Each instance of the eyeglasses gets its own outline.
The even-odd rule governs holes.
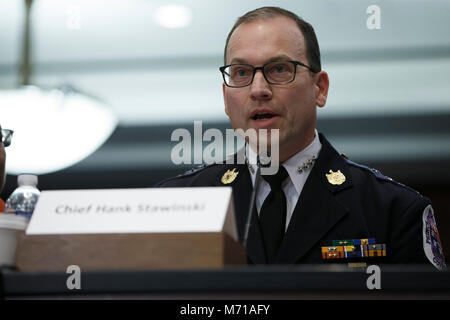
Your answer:
[[[1,142],[3,143],[4,147],[6,147],[10,146],[12,139],[13,134],[14,132],[13,130],[5,129],[1,129]]]
[[[248,86],[252,83],[257,70],[261,70],[266,81],[271,84],[280,85],[292,82],[295,78],[297,65],[303,66],[313,72],[315,72],[312,68],[298,61],[275,61],[273,62],[269,62],[260,67],[255,67],[249,64],[234,64],[223,66],[219,68],[222,74],[225,83],[228,87],[237,88]]]

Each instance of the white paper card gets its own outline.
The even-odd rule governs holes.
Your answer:
[[[118,189],[74,190],[46,191],[41,191],[40,197],[26,232],[30,235],[55,234],[116,233],[159,233],[196,232],[219,232],[223,230],[237,241],[237,233],[235,221],[231,187],[196,187],[194,188],[164,188]]]

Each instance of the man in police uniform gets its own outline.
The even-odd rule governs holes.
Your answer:
[[[324,263],[321,247],[331,246],[333,240],[375,238],[377,243],[386,244],[386,256],[381,258],[381,263],[431,263],[439,269],[445,269],[445,264],[430,201],[415,191],[382,175],[377,171],[352,162],[340,155],[323,136],[316,131],[316,108],[325,106],[329,85],[328,74],[321,69],[319,46],[312,26],[291,12],[278,8],[266,7],[250,11],[238,20],[228,35],[225,48],[225,66],[221,68],[224,80],[223,91],[225,110],[234,129],[279,129],[279,160],[281,164],[277,174],[271,177],[262,176],[259,182],[247,245],[248,262],[255,264],[275,263],[280,264],[309,263]],[[252,148],[247,148],[247,164],[216,164],[203,167],[164,181],[156,186],[163,187],[232,186],[239,237],[243,237],[250,197],[256,177],[257,152]]]

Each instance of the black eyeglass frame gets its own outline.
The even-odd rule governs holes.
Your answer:
[[[303,63],[298,61],[288,60],[282,60],[280,61],[272,61],[268,62],[261,66],[257,67],[254,66],[250,64],[242,64],[244,63],[226,65],[219,68],[219,69],[222,74],[223,80],[226,86],[233,88],[240,88],[248,86],[252,84],[257,70],[261,70],[262,73],[264,78],[269,84],[278,85],[282,85],[290,83],[294,81],[296,76],[296,71],[297,65],[303,66],[304,67],[308,69],[313,73],[317,73],[314,69],[307,65]],[[265,74],[264,69],[267,65],[272,63],[276,63],[277,62],[289,62],[294,64],[294,76],[292,80],[285,82],[282,83],[272,82],[268,80]],[[225,73],[226,75],[225,69],[232,66],[234,66],[237,65],[249,66],[253,68],[253,74],[251,80],[248,84],[241,86],[233,86],[229,85],[225,79]]]
[[[1,143],[3,143],[4,147],[7,147],[11,145],[12,138],[14,131],[9,129],[3,129],[2,127],[1,132]]]

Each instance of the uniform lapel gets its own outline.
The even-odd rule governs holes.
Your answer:
[[[352,181],[345,162],[342,158],[326,140],[324,136],[320,135],[322,147],[319,157],[314,166],[304,186],[291,218],[288,229],[282,242],[277,260],[277,263],[282,263],[286,264],[295,263],[299,260],[322,238],[327,234],[329,230],[343,218],[348,213],[347,209],[338,202],[335,197],[335,193],[352,186]],[[346,181],[340,185],[331,185],[328,181],[325,175],[330,170],[336,171],[341,170],[346,177]]]
[[[222,175],[220,175],[214,185],[219,186],[225,186],[221,181],[221,176],[228,170],[232,170],[234,167],[239,172],[238,175],[234,181],[227,186],[233,187],[233,197],[235,204],[235,215],[240,241],[243,238],[251,193],[253,188],[249,171],[247,165],[243,164],[237,165],[226,165]],[[257,214],[256,207],[254,207],[251,219],[251,224],[247,244],[247,255],[250,261],[255,264],[266,264],[265,251],[259,224],[259,220]]]

